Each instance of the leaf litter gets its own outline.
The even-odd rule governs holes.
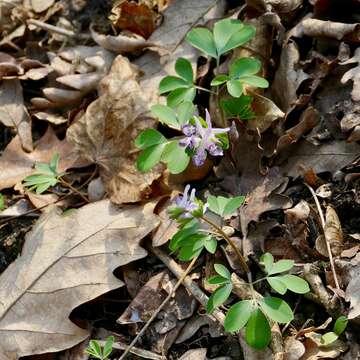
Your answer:
[[[356,331],[360,317],[359,266],[360,201],[359,196],[359,41],[358,4],[348,2],[349,11],[341,11],[338,4],[327,1],[245,1],[235,5],[232,1],[119,1],[93,5],[90,1],[33,0],[0,2],[0,32],[0,120],[1,124],[0,187],[5,209],[1,211],[0,238],[0,301],[0,358],[4,360],[49,353],[81,359],[88,340],[105,327],[101,340],[110,334],[115,336],[113,358],[117,358],[170,294],[171,299],[145,331],[129,357],[184,359],[271,359],[274,345],[258,353],[249,347],[242,332],[236,336],[223,330],[221,312],[211,318],[205,314],[202,296],[210,295],[218,288],[207,284],[205,279],[215,263],[229,264],[238,276],[243,277],[231,246],[219,246],[213,254],[201,255],[186,281],[173,293],[177,275],[173,268],[185,269],[167,249],[167,243],[178,230],[167,212],[167,206],[189,181],[205,200],[210,195],[245,196],[245,202],[222,223],[216,215],[211,219],[226,231],[246,257],[253,271],[259,272],[260,254],[265,251],[272,253],[276,260],[291,259],[295,261],[294,275],[303,275],[310,283],[311,293],[287,299],[295,305],[295,318],[289,325],[281,326],[283,355],[275,359],[302,360],[334,358],[353,359],[359,344]],[[168,138],[180,135],[175,129],[165,130],[151,111],[152,105],[166,100],[158,95],[159,82],[165,75],[174,75],[175,61],[180,57],[188,59],[195,75],[200,116],[207,107],[216,126],[229,127],[229,148],[221,159],[212,157],[198,170],[192,163],[183,174],[173,176],[162,162],[144,174],[136,168],[139,151],[133,141],[146,128],[160,129]],[[250,57],[261,60],[263,77],[269,82],[269,90],[244,88],[254,99],[246,116],[233,108],[225,114],[219,113],[216,95],[205,92],[215,72],[214,62],[184,41],[188,32],[197,27],[212,29],[215,21],[222,18],[239,19],[256,27],[257,31],[252,41],[220,57],[220,70],[225,73],[239,58]],[[49,162],[55,153],[60,154],[59,171],[64,172],[71,187],[54,186],[44,196],[30,192],[20,183],[35,172],[35,164]],[[351,324],[340,337],[327,346],[321,341],[323,335],[331,330],[331,320],[342,315],[346,315]],[[239,296],[235,288],[226,307]],[[223,102],[229,100],[221,88],[219,97]]]

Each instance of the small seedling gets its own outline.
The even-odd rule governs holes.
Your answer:
[[[89,345],[85,350],[86,353],[92,356],[97,359],[101,360],[105,360],[108,359],[109,355],[111,354],[114,340],[114,336],[109,336],[107,339],[105,344],[103,348],[102,348],[97,340],[90,340]]]
[[[41,194],[47,190],[51,187],[56,185],[59,181],[60,177],[64,174],[58,173],[59,154],[55,154],[51,159],[50,163],[36,163],[35,168],[38,171],[24,179],[24,186],[30,190],[36,190],[36,194]]]
[[[320,341],[323,346],[327,346],[331,344],[337,340],[340,335],[344,332],[347,326],[348,320],[345,316],[340,316],[336,321],[333,328],[333,331],[329,332],[326,333],[322,335]]]

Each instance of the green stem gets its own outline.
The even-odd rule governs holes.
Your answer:
[[[226,124],[223,111],[222,110],[220,102],[220,96],[219,89],[220,91],[220,86],[217,86],[216,89],[216,99],[218,110],[220,113],[221,122],[223,127],[226,127]],[[216,59],[216,66],[215,75],[218,75],[219,73],[220,59],[218,56]]]
[[[216,224],[209,219],[204,216],[201,216],[200,219],[207,223],[216,230],[221,237],[231,246],[238,258],[243,269],[247,274],[248,278],[252,279],[251,278],[251,273],[249,268],[244,257],[240,252],[236,245],[235,244],[225,232]]]
[[[195,85],[195,88],[202,91],[210,93],[216,95],[216,92],[214,92],[205,88],[204,88],[200,86]]]

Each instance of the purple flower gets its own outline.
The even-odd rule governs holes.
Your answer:
[[[200,206],[196,203],[195,194],[196,189],[192,189],[190,194],[189,196],[190,185],[186,185],[182,196],[180,195],[175,198],[175,203],[177,208],[183,210],[184,214],[182,215],[185,217],[190,217],[192,212],[198,209],[199,207]]]
[[[193,161],[196,166],[200,166],[204,164],[207,156],[207,152],[213,156],[222,156],[223,152],[220,140],[215,136],[221,134],[228,132],[231,128],[214,128],[212,127],[210,115],[206,108],[206,120],[207,128],[203,127],[199,119],[195,116],[195,126],[187,124],[182,128],[183,133],[186,137],[184,139],[180,140],[179,145],[196,151],[193,157]]]

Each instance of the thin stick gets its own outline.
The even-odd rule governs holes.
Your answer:
[[[158,257],[177,278],[180,278],[183,273],[183,269],[166,253],[157,247],[148,246],[148,249]],[[207,303],[209,299],[207,295],[197,286],[189,276],[184,278],[183,283],[184,287],[188,290],[199,303],[206,307]],[[215,309],[211,315],[222,325],[224,325],[225,316],[219,309]]]
[[[62,178],[59,178],[59,180],[62,184],[70,189],[74,193],[80,196],[85,202],[89,203],[89,201],[79,190],[74,187],[69,183]]]
[[[46,30],[50,32],[54,32],[65,36],[80,39],[87,40],[91,39],[91,36],[87,34],[79,34],[71,30],[48,24],[44,22],[37,20],[33,19],[29,19],[27,22],[32,25],[36,26],[42,29]]]
[[[304,183],[307,187],[311,193],[313,197],[318,210],[324,235],[326,245],[329,257],[330,264],[334,279],[335,284],[337,289],[341,291],[338,280],[336,272],[332,254],[330,245],[328,240],[325,234],[325,228],[326,224],[325,219],[320,203],[316,194],[314,190],[308,184]]]
[[[185,271],[183,273],[172,290],[161,304],[146,323],[138,334],[133,340],[119,359],[120,360],[126,359],[125,358],[132,348],[150,325],[167,303],[174,295],[178,287],[181,285],[185,278],[191,270],[195,263],[198,257],[197,256],[192,259],[192,260]]]
[[[244,271],[248,274],[250,274],[250,270],[247,264],[245,259],[235,244],[219,226],[203,215],[200,219],[207,223],[216,230],[221,237],[230,245],[236,254],[239,260]]]

